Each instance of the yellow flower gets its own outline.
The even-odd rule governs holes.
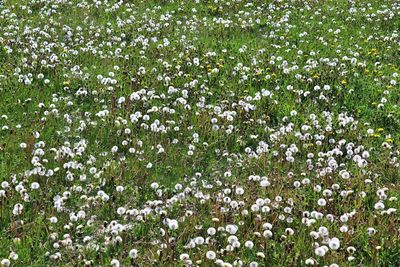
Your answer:
[[[368,52],[368,55],[373,55],[374,57],[377,53],[377,49],[374,48],[372,49]]]
[[[346,85],[347,83],[346,79],[343,79],[341,82],[342,85]]]

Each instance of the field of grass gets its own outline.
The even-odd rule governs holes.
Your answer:
[[[0,266],[278,266],[400,266],[400,171],[400,85],[400,2],[389,0],[248,0],[1,0],[0,8]]]

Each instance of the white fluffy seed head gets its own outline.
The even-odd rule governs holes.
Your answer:
[[[332,250],[336,250],[339,249],[340,245],[340,242],[338,238],[335,237],[330,239],[328,244],[330,249]]]
[[[213,251],[208,251],[206,254],[206,258],[210,260],[214,260],[216,257],[216,253]]]
[[[1,266],[5,266],[6,267],[10,266],[11,263],[9,259],[5,259],[1,260]]]
[[[320,257],[322,257],[326,254],[326,250],[322,247],[319,247],[315,249],[315,254]]]
[[[245,243],[245,247],[249,249],[252,249],[254,247],[254,243],[251,241],[246,241]]]
[[[138,254],[138,251],[135,249],[131,249],[129,252],[129,257],[133,259],[137,258]]]

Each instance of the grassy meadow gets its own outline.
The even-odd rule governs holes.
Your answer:
[[[224,266],[330,266],[400,266],[400,171],[400,76],[400,2],[392,0],[252,0],[1,0],[0,9],[0,266]]]

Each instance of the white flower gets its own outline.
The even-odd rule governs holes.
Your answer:
[[[91,174],[95,174],[97,170],[95,167],[91,167],[89,170],[89,171]]]
[[[327,228],[323,226],[321,226],[320,228],[319,226],[318,232],[319,232],[321,236],[328,236],[329,232]]]
[[[117,146],[113,146],[111,150],[112,153],[116,153],[118,151],[118,147]]]
[[[305,262],[306,265],[314,265],[315,263],[315,262],[312,258],[308,258]]]
[[[215,264],[219,266],[223,266],[224,262],[220,259],[217,259],[215,262]]]
[[[226,230],[229,234],[233,235],[237,232],[238,228],[236,225],[231,224],[226,226]]]
[[[129,252],[129,257],[133,259],[137,258],[138,254],[138,250],[134,249],[131,249]]]
[[[286,228],[285,231],[286,234],[289,235],[293,235],[294,234],[294,230],[291,228]]]
[[[7,181],[3,181],[1,184],[1,186],[4,190],[5,189],[9,187],[9,183]]]
[[[204,242],[205,241],[203,237],[200,236],[195,238],[195,243],[198,245],[202,245]]]
[[[179,257],[181,261],[185,261],[190,259],[190,258],[189,254],[184,253],[179,256]]]
[[[111,266],[115,267],[119,267],[120,265],[119,261],[117,259],[113,259],[111,262]]]
[[[266,237],[272,237],[273,235],[273,234],[270,230],[266,230],[263,232],[263,236]]]
[[[267,187],[271,184],[270,183],[267,179],[265,179],[261,181],[260,184],[261,187]]]
[[[271,230],[273,226],[271,223],[264,223],[263,226],[263,228],[267,230]]]
[[[254,243],[251,241],[246,241],[245,243],[245,247],[249,249],[252,249],[254,247]]]
[[[344,170],[341,174],[341,177],[344,179],[349,179],[350,177],[350,176],[349,172],[345,171]]]
[[[256,254],[258,257],[265,258],[265,254],[262,252],[257,252],[257,254]]]
[[[382,202],[377,202],[374,206],[375,209],[378,210],[382,210],[386,207],[385,206]]]
[[[34,190],[38,189],[40,187],[39,183],[35,182],[34,181],[31,185],[31,189]]]
[[[13,212],[14,215],[19,215],[21,214],[23,209],[23,205],[19,203],[18,203],[14,205]]]
[[[14,261],[18,259],[18,257],[19,257],[17,253],[13,252],[11,252],[9,256],[10,259],[14,260]]]
[[[376,231],[374,228],[370,227],[367,229],[369,235],[373,235],[377,232]]]
[[[325,206],[326,204],[326,200],[321,198],[321,199],[318,200],[318,205],[321,206]]]
[[[175,230],[178,229],[178,221],[173,219],[174,220],[168,220],[167,222],[168,226],[171,230]]]
[[[340,242],[338,238],[334,237],[335,238],[330,239],[328,244],[330,249],[335,250],[339,249],[340,245]]]
[[[238,189],[237,187],[235,191],[237,195],[243,195],[244,193],[244,189],[242,187],[238,187]]]
[[[119,207],[117,210],[117,214],[120,215],[121,215],[125,214],[126,210],[124,207]]]
[[[354,253],[356,250],[356,248],[352,246],[350,246],[347,248],[347,252],[350,253]]]
[[[320,247],[319,247],[315,249],[315,254],[320,257],[322,257],[326,254],[327,250],[328,249],[324,246]]]
[[[232,235],[227,238],[229,239],[227,239],[230,244],[234,244],[233,243],[238,241],[238,238],[236,236]]]
[[[216,229],[212,227],[208,228],[207,231],[208,235],[212,236],[216,234]]]
[[[116,189],[116,191],[120,193],[124,191],[124,187],[122,186],[117,186]]]
[[[206,254],[207,259],[212,260],[214,260],[216,257],[216,253],[213,251],[208,251]]]
[[[10,266],[11,263],[9,259],[4,259],[2,260],[1,261],[1,265],[4,266]]]

